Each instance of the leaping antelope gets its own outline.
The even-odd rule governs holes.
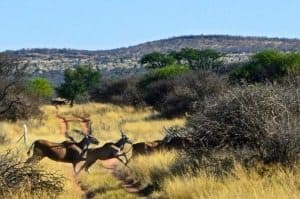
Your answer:
[[[55,161],[63,162],[68,163],[72,163],[73,167],[74,173],[76,173],[76,165],[81,161],[85,159],[82,156],[84,150],[91,144],[99,144],[99,142],[96,138],[92,136],[91,130],[90,129],[89,134],[79,133],[85,137],[79,142],[76,142],[68,133],[68,126],[66,118],[65,121],[65,136],[73,141],[66,141],[59,143],[57,143],[41,139],[35,140],[27,152],[28,156],[33,148],[33,153],[31,157],[27,159],[26,163],[37,163],[45,157],[47,157]]]
[[[129,161],[129,160],[126,155],[126,151],[125,153],[123,150],[126,143],[133,145],[130,139],[126,136],[122,129],[120,129],[121,138],[116,142],[115,143],[111,142],[106,143],[101,147],[88,149],[87,151],[86,160],[77,173],[77,174],[83,169],[88,172],[88,169],[98,160],[106,160],[114,158],[117,158],[122,164],[127,165]],[[121,158],[121,157],[125,157],[125,163]]]

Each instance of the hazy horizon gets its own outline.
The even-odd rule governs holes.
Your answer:
[[[291,0],[287,3],[277,0],[267,0],[263,2],[256,0],[249,2],[241,2],[237,0],[213,0],[200,2],[196,0],[164,0],[141,1],[135,0],[102,2],[94,0],[89,0],[84,2],[68,0],[61,1],[57,0],[30,0],[26,1],[18,0],[2,0],[0,4],[1,29],[0,36],[0,51],[39,48],[45,48],[93,50],[106,50],[131,46],[147,42],[181,36],[198,35],[219,35],[287,38],[294,39],[300,38],[300,31],[294,31],[300,24],[300,17],[298,13],[300,2]]]

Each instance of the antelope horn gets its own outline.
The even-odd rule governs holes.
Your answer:
[[[64,117],[59,115],[55,116],[57,117],[60,123],[60,127],[62,135],[63,134],[67,134],[69,129],[68,120]]]
[[[164,130],[168,133],[166,134],[172,135],[174,133],[172,132],[164,126],[164,128],[163,126]]]
[[[91,135],[92,135],[92,129],[93,131],[92,126],[92,121],[89,121],[88,128],[88,134]]]
[[[125,120],[121,120],[118,125],[118,126],[120,130],[121,135],[124,135],[125,134],[123,130],[121,125],[125,123],[126,121]]]
[[[86,134],[81,131],[77,129],[72,129],[72,131],[81,135],[86,136],[84,135]]]

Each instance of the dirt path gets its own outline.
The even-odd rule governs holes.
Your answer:
[[[124,176],[119,173],[116,168],[120,163],[118,159],[114,158],[112,159],[106,160],[101,162],[103,167],[109,171],[121,184],[122,186],[127,192],[136,194],[142,198],[151,198],[151,194],[153,191],[153,187],[150,185],[142,186],[141,182],[139,182],[135,180],[130,176]]]
[[[71,183],[73,188],[74,186],[75,188],[76,189],[72,191],[76,191],[77,194],[75,195],[78,195],[78,198],[87,198],[85,197],[86,195],[88,190],[86,186],[85,188],[81,183],[76,177],[74,174],[73,169],[69,169],[68,173],[67,174],[67,178]]]

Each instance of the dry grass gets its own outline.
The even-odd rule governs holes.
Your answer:
[[[250,171],[236,165],[234,175],[226,177],[221,180],[199,171],[195,176],[195,171],[183,174],[174,174],[171,169],[178,155],[175,151],[169,152],[159,152],[146,156],[138,156],[130,162],[131,172],[122,167],[117,168],[124,173],[130,172],[133,176],[144,184],[153,184],[157,188],[153,195],[154,198],[247,198],[297,198],[300,194],[300,172],[298,167],[292,170],[283,169],[278,167],[272,169],[269,175],[262,176],[255,170]],[[153,113],[151,109],[137,110],[130,107],[120,107],[111,105],[90,103],[86,105],[77,105],[73,108],[63,107],[59,109],[59,114],[64,115],[75,113],[81,115],[89,115],[93,122],[94,135],[101,141],[101,145],[108,141],[116,141],[119,137],[118,123],[123,119],[129,120],[124,126],[124,129],[134,141],[147,141],[163,138],[163,126],[184,125],[184,119],[162,120],[153,120],[147,119]],[[79,175],[78,180],[82,186],[96,198],[137,198],[137,196],[126,193],[121,187],[119,182],[99,164],[95,164],[90,170],[89,174],[84,172]],[[41,121],[36,119],[28,122],[30,143],[36,139],[46,139],[54,141],[61,141],[65,139],[60,133],[57,119],[55,118],[56,112],[55,108],[48,106],[43,107],[44,116]],[[40,162],[39,167],[47,170],[56,171],[66,177],[65,190],[58,198],[82,198],[83,192],[73,176],[71,164],[59,163],[46,159]],[[22,142],[16,144],[17,139],[22,135],[22,121],[15,123],[4,122],[0,123],[0,130],[6,134],[9,141],[0,145],[0,151],[1,153],[10,147],[21,152],[26,158],[25,147]],[[7,198],[38,198],[21,189],[19,192],[10,194]],[[75,128],[78,124],[71,124]],[[46,194],[43,198],[49,198]]]
[[[120,138],[119,128],[118,126],[120,121],[125,120],[129,121],[122,128],[133,141],[149,141],[155,139],[159,139],[163,137],[163,126],[168,127],[174,125],[184,125],[184,119],[163,120],[165,119],[155,120],[148,119],[154,112],[150,109],[136,110],[131,107],[120,107],[112,105],[91,103],[83,105],[75,105],[72,109],[68,106],[60,107],[58,113],[53,106],[44,106],[42,110],[44,114],[43,118],[35,119],[28,121],[28,134],[30,144],[37,139],[45,139],[57,142],[63,141],[66,138],[60,134],[59,124],[56,115],[68,115],[73,113],[84,116],[89,116],[93,123],[93,133],[100,141],[100,146],[108,141],[115,141]],[[125,198],[134,198],[136,197],[125,192],[117,181],[104,169],[96,163],[90,170],[90,174],[83,173],[79,176],[82,186],[87,187],[89,191],[95,192],[95,198]],[[45,158],[40,162],[39,167],[46,170],[56,171],[66,177],[65,189],[60,198],[81,198],[83,192],[75,181],[73,176],[71,164],[58,163]],[[8,141],[0,145],[0,152],[2,153],[8,149],[18,150],[23,158],[27,158],[26,152],[27,150],[22,141],[15,143],[23,132],[22,126],[23,122],[19,121],[15,123],[5,122],[0,122],[0,133],[6,134]],[[14,193],[12,198],[35,198],[21,190],[20,193]],[[78,124],[71,122],[71,128],[79,128]],[[74,135],[77,140],[81,137]],[[42,198],[48,198],[46,196]]]
[[[162,187],[163,192],[159,193],[167,198],[181,199],[182,198],[191,198],[195,199],[200,198],[212,198],[216,199],[231,198],[257,198],[274,199],[276,198],[285,199],[299,198],[300,191],[299,172],[295,173],[291,171],[287,171],[279,168],[273,170],[271,175],[263,177],[258,174],[256,170],[250,171],[244,169],[238,166],[235,170],[235,177],[229,177],[222,181],[214,177],[203,174],[199,174],[198,176],[191,176],[188,174],[171,178],[165,181]]]

